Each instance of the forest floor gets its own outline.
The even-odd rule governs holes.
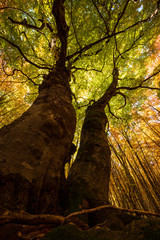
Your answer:
[[[109,208],[105,209],[101,206],[99,210],[86,210],[81,212],[75,213],[69,215],[65,218],[61,216],[55,216],[59,218],[59,224],[55,217],[53,224],[51,220],[47,221],[47,217],[52,217],[55,215],[39,215],[39,218],[33,219],[34,221],[29,220],[28,223],[24,221],[22,216],[16,224],[12,215],[12,221],[6,222],[7,218],[5,219],[0,218],[0,239],[3,240],[125,240],[160,240],[160,219],[159,214],[155,215],[150,212],[151,216],[144,216],[145,214],[137,216],[137,209],[135,213],[125,212],[119,209],[113,208]],[[98,220],[97,224],[93,223]],[[146,215],[150,215],[147,211]],[[30,215],[29,214],[30,218],[34,215]],[[60,223],[61,219],[63,221]],[[38,224],[37,219],[39,222]]]

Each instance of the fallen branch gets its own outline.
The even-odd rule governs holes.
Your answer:
[[[111,209],[120,210],[120,211],[134,214],[139,215],[151,216],[160,217],[160,214],[151,212],[138,210],[132,209],[127,209],[119,207],[118,207],[111,205],[103,205],[105,206],[100,206],[95,208],[89,209],[85,209],[81,211],[72,213],[67,216],[64,220],[67,221],[71,218],[77,216],[85,214],[91,213],[102,210],[107,209]]]
[[[19,223],[29,225],[49,224],[54,224],[61,225],[64,221],[65,218],[62,216],[48,214],[34,215],[26,213],[20,213],[10,212],[6,214],[8,215],[4,215],[0,216],[0,225],[2,225],[10,223]]]
[[[128,213],[130,213],[138,215],[149,216],[160,217],[160,214],[156,213],[138,210],[132,209],[127,209],[110,205],[103,205],[105,206],[100,206],[95,208],[89,209],[84,209],[84,210],[72,213],[65,217],[57,215],[47,214],[34,215],[26,213],[18,213],[10,212],[5,215],[0,216],[0,225],[2,225],[10,223],[17,223],[29,225],[49,224],[63,225],[64,224],[67,222],[73,222],[74,224],[74,217],[78,217],[80,215],[91,213],[102,210],[107,209],[113,209]]]

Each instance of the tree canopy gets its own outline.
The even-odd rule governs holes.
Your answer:
[[[151,76],[156,75],[159,71],[158,66],[147,73],[147,60],[151,54],[153,44],[158,35],[159,21],[158,7],[156,1],[106,1],[65,1],[65,11],[67,24],[69,28],[67,39],[67,49],[66,64],[72,71],[71,85],[75,100],[75,104],[77,108],[88,104],[92,100],[96,100],[105,90],[109,85],[112,80],[112,73],[114,65],[118,66],[119,72],[118,94],[112,99],[110,104],[112,111],[120,116],[128,113],[131,109],[131,104],[130,99],[132,99],[136,91],[137,102],[141,102],[144,98],[142,89],[159,87],[153,84]],[[18,97],[21,108],[20,112],[24,111],[24,106],[30,104],[35,97],[37,87],[42,81],[42,76],[54,67],[60,53],[61,41],[57,33],[56,23],[52,11],[53,1],[5,1],[1,3],[1,61],[2,65],[1,72],[6,78],[3,82],[4,87],[2,87],[1,95],[3,99],[2,104],[5,98],[8,106],[8,111],[12,109]],[[16,92],[16,100],[11,103],[5,93],[3,88],[7,89],[13,97],[11,90]],[[130,103],[124,107],[126,99]],[[13,118],[8,117],[8,121]],[[4,114],[7,114],[5,109]]]

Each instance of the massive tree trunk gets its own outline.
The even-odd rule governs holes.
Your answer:
[[[64,163],[69,156],[75,129],[76,121],[76,116],[75,111],[71,103],[71,92],[69,84],[70,73],[65,66],[67,46],[67,38],[69,29],[65,20],[64,0],[55,0],[53,5],[52,12],[56,22],[57,28],[57,32],[61,45],[59,58],[57,59],[56,66],[49,74],[45,76],[42,84],[39,89],[39,95],[36,99],[31,107],[18,119],[9,125],[4,127],[0,131],[0,161],[1,167],[0,174],[1,180],[0,187],[0,191],[3,195],[0,202],[1,212],[6,209],[19,210],[24,210],[33,213],[61,213],[61,208],[59,201],[59,194],[63,172]]]
[[[71,93],[69,85],[69,73],[65,67],[57,68],[45,76],[44,80],[39,90],[39,95],[36,99],[31,107],[19,118],[9,125],[3,127],[0,131],[0,187],[1,196],[0,205],[1,212],[8,208],[12,210],[23,210],[35,213],[56,213],[60,212],[59,199],[58,200],[60,182],[63,163],[68,156],[73,138],[75,129],[76,119],[75,111],[71,103]]]
[[[81,209],[94,207],[108,203],[108,199],[109,183],[111,163],[111,154],[105,130],[106,130],[107,117],[105,113],[105,107],[109,102],[112,96],[116,95],[116,88],[118,81],[118,69],[115,67],[113,71],[113,80],[111,84],[102,97],[87,108],[84,122],[81,135],[80,144],[79,150],[75,161],[72,166],[67,180],[68,184],[69,194],[68,201],[69,206],[68,207],[70,212],[76,211]]]

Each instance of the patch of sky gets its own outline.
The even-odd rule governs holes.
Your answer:
[[[139,12],[141,12],[143,9],[143,5],[142,5],[136,10]]]

